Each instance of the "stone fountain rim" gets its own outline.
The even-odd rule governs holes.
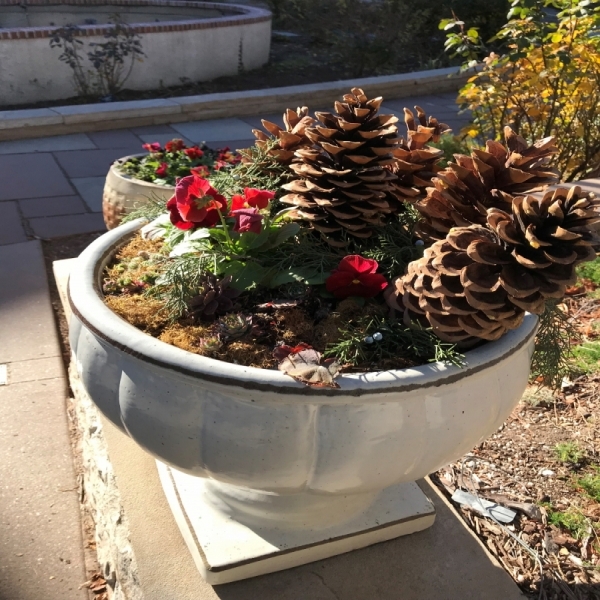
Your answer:
[[[537,331],[538,319],[535,315],[527,314],[521,326],[507,333],[498,340],[465,353],[466,363],[462,368],[437,362],[407,369],[362,373],[344,374],[337,379],[341,389],[307,387],[278,371],[242,366],[197,355],[170,345],[140,331],[113,312],[104,304],[99,284],[101,271],[116,249],[146,222],[142,218],[114,228],[91,243],[79,257],[71,273],[68,291],[69,302],[74,315],[88,329],[105,343],[137,360],[195,379],[236,388],[304,397],[349,397],[372,396],[372,401],[382,401],[382,395],[437,387],[455,383],[465,378],[494,367],[528,344]]]

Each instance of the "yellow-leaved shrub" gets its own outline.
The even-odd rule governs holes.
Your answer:
[[[519,134],[532,143],[537,139],[552,135],[556,137],[560,149],[554,164],[564,182],[600,175],[600,16],[598,2],[566,0],[549,2],[545,0],[516,0],[512,4],[507,23],[494,39],[502,44],[498,53],[490,53],[459,93],[457,102],[472,112],[473,122],[463,130],[468,136],[501,139],[504,125],[511,125]],[[465,42],[456,34],[450,34],[448,46],[457,48],[460,41]],[[549,6],[559,9],[556,14],[548,10]],[[473,65],[473,54],[469,54],[469,66]]]

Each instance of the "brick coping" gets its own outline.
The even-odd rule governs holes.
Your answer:
[[[50,6],[55,5],[92,6],[96,5],[127,6],[147,6],[201,8],[217,9],[225,13],[230,13],[226,16],[200,19],[189,19],[177,21],[165,21],[158,23],[134,23],[129,26],[137,33],[153,33],[205,29],[249,24],[270,21],[272,17],[271,12],[265,9],[243,5],[183,0],[24,0],[0,0],[0,6]],[[13,28],[0,29],[0,40],[13,40],[51,37],[61,27],[43,27]],[[113,27],[109,24],[103,25],[81,25],[76,35],[81,37],[94,36],[103,36]]]

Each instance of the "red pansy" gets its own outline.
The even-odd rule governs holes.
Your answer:
[[[194,228],[195,224],[192,222],[187,222],[183,220],[177,208],[176,199],[174,195],[167,203],[167,208],[169,212],[171,223],[181,230],[188,230]]]
[[[209,168],[205,165],[200,165],[190,169],[191,173],[194,173],[201,177],[208,177],[210,173]]]
[[[242,208],[231,212],[231,214],[235,219],[235,224],[233,230],[235,232],[252,232],[257,234],[261,233],[263,216],[259,214],[258,210],[255,208]]]
[[[252,188],[244,188],[244,196],[248,206],[260,209],[263,209],[267,207],[269,201],[274,198],[275,194],[274,192]]]
[[[167,152],[174,152],[182,150],[186,147],[182,139],[174,139],[164,145]]]
[[[194,146],[189,148],[184,149],[184,153],[191,159],[193,160],[198,159],[203,157],[204,153],[198,146]]]
[[[173,219],[171,214],[171,220],[175,226],[181,229],[190,229],[189,222],[192,226],[205,227],[212,227],[220,220],[219,214],[227,209],[226,199],[214,189],[207,180],[194,173],[194,174],[182,178],[177,182],[175,192],[175,203],[176,209],[183,223]]]
[[[166,162],[162,162],[159,167],[155,170],[155,174],[159,177],[163,177],[168,174],[167,173],[168,169],[168,165]]]
[[[267,207],[268,203],[275,195],[273,192],[251,188],[245,188],[243,196],[237,195],[233,196],[231,210],[233,211],[245,208],[252,208],[263,209]]]
[[[384,276],[376,273],[379,264],[374,260],[370,259],[366,259],[358,255],[350,255],[343,258],[337,268],[326,281],[326,289],[339,299],[355,296],[368,298],[373,297],[380,293],[388,284]]]

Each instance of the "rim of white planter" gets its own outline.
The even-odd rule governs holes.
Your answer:
[[[114,253],[145,221],[140,219],[120,226],[99,237],[80,255],[71,274],[69,284],[69,300],[73,313],[84,325],[105,342],[140,360],[196,378],[239,388],[274,392],[287,395],[304,396],[313,403],[320,397],[331,403],[330,397],[373,396],[372,401],[381,401],[381,395],[440,386],[452,383],[494,366],[529,342],[536,332],[538,323],[537,316],[527,314],[520,328],[508,332],[498,340],[465,353],[467,363],[462,367],[436,362],[413,368],[363,373],[343,374],[336,380],[340,388],[312,388],[301,384],[279,371],[242,366],[201,356],[177,348],[140,331],[113,312],[103,303],[100,282],[103,269]]]

